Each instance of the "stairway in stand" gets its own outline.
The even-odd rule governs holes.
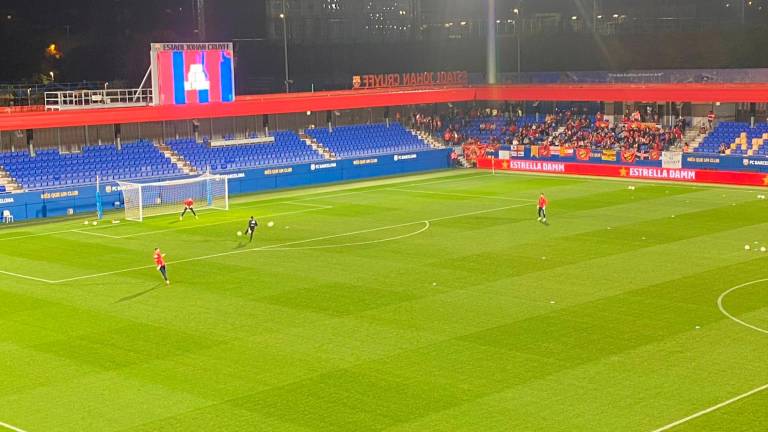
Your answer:
[[[470,168],[473,166],[472,165],[463,155],[459,155],[457,158],[458,161],[462,168]]]
[[[301,139],[303,141],[326,160],[336,160],[337,158],[335,154],[330,150],[326,148],[320,143],[313,138],[308,135],[303,131],[300,131],[299,136]]]
[[[200,174],[195,167],[187,161],[180,155],[172,150],[170,147],[163,143],[155,142],[154,144],[157,149],[168,159],[173,163],[183,172],[187,175],[195,175]]]
[[[692,128],[686,132],[683,138],[683,143],[688,142],[692,152],[696,149],[704,140],[709,134],[709,132],[701,133],[698,129]]]
[[[4,187],[6,192],[10,192],[13,193],[17,192],[21,192],[23,189],[11,176],[3,167],[0,167],[0,186]]]
[[[432,135],[430,133],[409,128],[408,130],[414,135],[421,139],[421,140],[425,142],[431,147],[435,149],[442,149],[446,147],[442,142]]]

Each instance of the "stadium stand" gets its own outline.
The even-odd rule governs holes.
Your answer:
[[[210,168],[212,172],[219,172],[236,169],[255,168],[265,166],[308,163],[322,161],[322,155],[314,150],[295,133],[287,130],[274,133],[275,142],[271,143],[258,143],[213,147],[203,143],[196,143],[194,139],[167,140],[169,147],[200,171],[204,171]]]
[[[724,145],[724,154],[730,155],[749,156],[755,155],[762,156],[768,156],[768,152],[765,144],[768,139],[768,123],[763,123],[757,124],[752,129],[748,123],[734,122],[720,122],[715,128],[702,142],[699,146],[693,150],[697,153],[721,153],[720,146]]]
[[[633,149],[644,154],[652,150],[662,151],[681,143],[686,128],[681,122],[672,127],[659,127],[653,123],[632,122],[628,119],[623,119],[617,123],[606,122],[601,114],[582,114],[576,111],[566,110],[542,116],[528,115],[517,117],[504,115],[488,116],[480,116],[474,113],[442,120],[438,122],[447,126],[443,129],[431,129],[432,133],[439,134],[444,141],[456,145],[476,144],[539,145],[545,144],[576,147],[591,147],[597,149]]]
[[[478,141],[481,143],[486,144],[496,141],[504,141],[505,137],[513,137],[515,130],[510,130],[509,126],[513,124],[519,127],[526,125],[544,125],[544,119],[543,115],[537,122],[536,116],[531,115],[521,117],[512,122],[508,118],[499,116],[491,117],[479,117],[471,120],[464,125],[461,129],[462,135]]]
[[[427,143],[399,124],[393,123],[388,126],[384,124],[378,124],[336,127],[331,131],[326,128],[310,129],[305,132],[339,158],[344,158],[370,156],[382,154],[419,151],[431,149]]]
[[[152,178],[177,176],[182,174],[179,168],[161,154],[151,142],[146,140],[123,144],[121,151],[114,145],[84,146],[81,153],[60,153],[55,149],[39,150],[34,157],[26,152],[0,153],[0,165],[25,189],[36,189],[48,187],[90,184],[96,182],[97,174],[103,181]]]

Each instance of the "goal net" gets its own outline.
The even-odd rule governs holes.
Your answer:
[[[208,209],[229,210],[228,193],[228,179],[224,176],[206,174],[196,178],[150,183],[137,183],[118,181],[124,198],[125,219],[135,221],[141,221],[145,218],[149,217],[183,212],[184,201],[190,198],[194,201],[195,210]]]

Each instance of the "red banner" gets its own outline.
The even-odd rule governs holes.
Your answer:
[[[531,156],[537,158],[542,158],[546,159],[550,158],[552,153],[550,145],[544,145],[542,146],[531,146]]]
[[[621,161],[624,163],[634,163],[636,159],[637,156],[635,151],[633,150],[623,150],[621,153]]]
[[[478,159],[486,157],[487,152],[494,151],[498,150],[499,145],[473,144],[464,144],[463,147],[463,152],[464,156],[468,161],[473,162]]]
[[[634,121],[632,122],[627,123],[628,128],[637,130],[646,129],[650,129],[655,130],[660,129],[658,125],[654,123],[645,123]]]
[[[492,163],[495,170],[507,171],[548,173],[599,176],[622,178],[698,183],[728,184],[758,186],[768,186],[768,175],[764,173],[679,169],[668,169],[656,167],[645,167],[579,163],[569,163],[534,160],[517,160],[479,159],[477,167],[483,169],[492,169]]]
[[[591,149],[587,148],[580,148],[576,149],[576,155],[577,159],[584,161],[588,161],[590,159],[591,155]]]

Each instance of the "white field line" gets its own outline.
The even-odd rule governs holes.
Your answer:
[[[305,201],[319,200],[324,199],[358,194],[386,190],[386,188],[377,188],[361,191],[354,191],[340,194],[317,196],[312,195],[318,195],[317,191],[300,194],[292,195],[288,198],[300,197],[310,195],[310,197],[301,199],[286,201],[284,203],[296,205],[302,205],[309,206],[313,204],[306,204]],[[58,234],[69,233],[87,230],[81,229],[69,229],[64,230],[0,238],[0,242],[5,241],[54,235]],[[418,183],[408,183],[406,187],[436,184],[441,183],[456,182],[469,180],[477,178],[491,176],[485,173],[476,175],[457,178],[450,178],[441,180]],[[231,209],[235,210],[273,205],[273,203],[260,203],[252,205],[243,205],[233,204]],[[118,225],[111,225],[109,226],[100,226],[98,229],[110,228]],[[332,206],[327,206],[313,205],[320,208],[332,208]],[[348,185],[351,187],[360,187],[353,185]],[[390,184],[398,184],[396,181]],[[268,215],[267,217],[276,215]],[[402,183],[407,183],[407,180]]]
[[[472,180],[478,178],[487,177],[493,174],[482,173],[476,175],[460,177],[461,178],[453,178],[424,182],[414,183],[403,185],[404,187],[421,186],[436,184],[456,182]]]
[[[114,239],[119,239],[123,237],[99,233],[92,230],[86,230],[76,229],[78,230],[73,230],[70,232],[74,232],[88,235],[102,237]]]
[[[67,230],[55,231],[39,233],[35,234],[31,234],[0,238],[0,241],[6,241],[22,239],[38,237],[49,236],[66,233],[70,233],[78,231],[80,229],[69,229]]]
[[[315,204],[307,203],[296,201],[289,201],[291,202],[286,202],[284,203],[294,205],[301,206],[312,207],[320,209],[330,209],[334,206]]]
[[[193,225],[182,227],[143,232],[113,237],[117,239],[124,239],[145,236],[162,233],[209,227],[232,223],[241,220],[246,221],[240,217],[238,218],[231,218],[217,222],[207,224]],[[318,211],[334,207],[324,206],[322,208],[318,207],[315,207],[308,209],[264,215],[259,216],[260,219],[279,216],[284,216]]]
[[[319,237],[266,246],[258,248],[232,251],[190,258],[170,262],[167,264],[175,264],[199,261],[245,253],[269,250],[284,250],[288,246],[313,242],[385,230],[419,224],[425,224],[428,226],[417,233],[425,231],[434,222],[502,211],[527,206],[531,204],[520,204],[453,215],[399,224]],[[53,281],[0,271],[0,273],[36,281],[52,284],[59,284],[113,275],[154,268],[154,264],[137,267],[58,280]],[[411,233],[401,238],[413,235],[416,233]]]
[[[12,425],[2,422],[0,422],[0,427],[5,428],[12,431],[17,432],[26,432],[26,431],[22,429]]]
[[[416,231],[403,235],[382,239],[342,244],[336,245],[306,246],[293,248],[287,247],[266,247],[263,249],[276,250],[304,250],[325,249],[347,247],[365,245],[374,244],[393,241],[415,236],[424,232],[431,228],[431,223],[428,221],[421,221],[425,226]]]
[[[116,239],[124,239],[161,233],[178,231],[219,225],[228,223],[241,219],[229,219],[214,223],[202,225],[194,225],[186,227],[172,228],[138,233],[120,236],[102,235],[105,237]],[[303,202],[314,198],[309,199],[288,201],[282,202],[277,204],[284,204],[309,207],[313,208],[309,210],[286,212],[259,216],[259,218],[264,218],[297,214],[313,211],[331,209],[333,206],[314,204]],[[347,193],[328,196],[322,198],[345,196],[370,192],[377,192],[389,190],[399,190],[394,188],[379,188],[363,191],[355,191]],[[437,182],[431,182],[426,184],[441,183],[464,180],[468,178],[455,179],[448,179]],[[254,206],[238,206],[237,209],[260,207],[270,204],[259,204]],[[74,230],[71,232],[81,232],[85,234],[100,235],[82,230]],[[529,201],[522,199],[510,199],[508,200],[519,201]],[[487,175],[483,175],[473,176],[469,178],[483,177]],[[415,191],[401,190],[407,192],[413,192]]]
[[[654,430],[653,432],[663,432],[669,430],[687,422],[715,411],[719,409],[763,391],[768,390],[768,384],[759,387],[716,405],[698,412],[692,415],[676,421],[660,428]]]
[[[189,225],[189,226],[144,232],[119,236],[98,233],[97,230],[102,229],[115,227],[121,225],[113,225],[103,226],[97,229],[92,229],[88,230],[82,229],[73,229],[42,233],[1,238],[0,241],[4,241],[34,237],[48,236],[58,234],[74,233],[83,234],[114,239],[122,239],[129,238],[173,231],[178,231],[219,225],[234,222],[243,218],[231,218],[217,222],[208,224]],[[329,206],[309,204],[294,202],[284,202],[280,203],[275,203],[265,204],[261,206],[283,204],[287,204],[308,207],[312,207],[312,209],[263,215],[258,217],[262,218],[291,215],[333,208],[333,206]],[[237,207],[240,209],[250,207]]]
[[[531,202],[530,199],[517,198],[500,196],[493,196],[483,195],[467,194],[444,192],[428,191],[411,189],[397,188],[390,188],[389,190],[401,191],[404,192],[422,194],[429,194],[445,196],[467,197],[472,198],[478,198],[491,199],[513,201],[520,201]]]
[[[298,200],[296,200],[302,202],[307,201],[321,200],[323,199],[341,197],[360,194],[385,191],[395,189],[390,187],[375,187],[377,188],[358,191],[354,191],[329,195],[317,196],[312,196]],[[490,176],[490,174],[481,174],[458,178],[452,178],[434,181],[418,183],[410,183],[402,186],[405,187],[422,186],[435,184],[457,182],[470,180],[478,178]]]
[[[676,421],[653,431],[654,432],[663,432],[674,428],[689,421],[705,415],[738,401],[746,398],[763,391],[768,390],[768,384],[766,384],[716,405],[698,412],[692,415]],[[735,317],[728,312],[723,305],[723,301],[727,295],[739,289],[756,284],[768,281],[768,277],[738,285],[727,290],[719,296],[717,303],[719,310],[730,319],[742,325],[762,333],[768,334],[768,330],[760,328],[745,322]]]
[[[53,284],[57,282],[55,281],[49,280],[47,279],[24,275],[16,273],[0,270],[0,274],[2,274],[19,278],[24,279],[51,284]]]
[[[723,305],[725,297],[732,292],[745,287],[756,284],[768,281],[768,279],[760,279],[753,281],[749,282],[733,287],[721,294],[717,301],[718,308],[722,313],[730,319],[737,323],[762,333],[768,334],[768,330],[764,329],[748,323],[734,316],[727,311]]]
[[[327,199],[332,198],[341,197],[360,194],[376,191],[380,191],[382,189],[372,189],[370,190],[358,191],[354,191],[348,192],[329,195],[317,196],[299,199],[295,202],[301,202],[319,200]]]

